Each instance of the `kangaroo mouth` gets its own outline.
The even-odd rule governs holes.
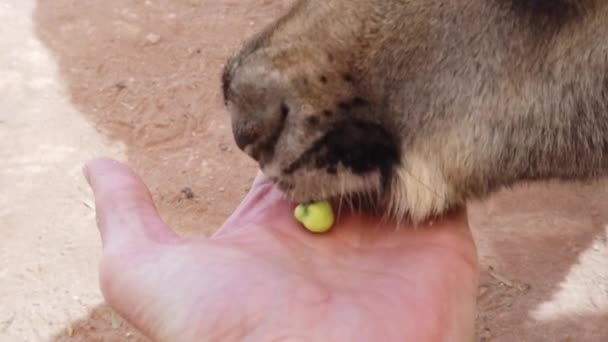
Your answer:
[[[375,169],[362,174],[355,172],[339,163],[334,172],[329,172],[321,168],[301,168],[288,175],[272,179],[278,189],[282,191],[287,199],[296,203],[304,203],[325,200],[338,204],[348,204],[353,207],[363,205],[367,207],[376,206],[384,200],[390,192],[390,186],[391,180],[379,170]]]
[[[375,207],[387,196],[394,171],[400,163],[400,147],[390,132],[381,125],[373,122],[352,119],[333,123],[331,127],[291,162],[286,162],[279,168],[276,164],[267,166],[268,174],[272,175],[270,179],[285,195],[290,200],[297,203],[302,203],[325,200],[334,202],[338,205],[343,204],[354,206]]]
[[[378,212],[384,205],[389,197],[390,189],[383,186],[383,182],[379,172],[373,172],[362,176],[353,174],[341,168],[334,174],[330,175],[324,174],[324,175],[312,173],[299,174],[295,177],[283,178],[272,181],[283,193],[287,199],[295,203],[307,203],[321,201],[329,201],[334,208],[339,208],[358,209],[370,213]]]

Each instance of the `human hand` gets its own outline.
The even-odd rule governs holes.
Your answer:
[[[280,340],[325,341],[468,341],[473,339],[478,268],[476,251],[464,212],[454,213],[431,226],[394,228],[367,217],[351,214],[344,214],[329,233],[317,235],[307,232],[293,218],[293,205],[283,200],[280,193],[261,176],[257,177],[251,190],[239,207],[220,229],[210,238],[188,239],[179,237],[162,222],[145,185],[129,168],[113,160],[101,159],[88,163],[84,173],[95,194],[98,223],[103,243],[103,253],[100,271],[101,289],[109,305],[124,318],[154,340],[169,341],[263,341]]]

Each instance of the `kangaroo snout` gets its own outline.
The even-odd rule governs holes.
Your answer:
[[[295,201],[370,198],[387,215],[421,221],[523,181],[547,179],[584,181],[608,174],[608,103],[607,60],[608,42],[596,33],[606,31],[607,4],[599,1],[489,1],[477,0],[455,1],[344,0],[322,1],[300,0],[282,17],[247,42],[227,65],[224,75],[224,93],[231,116],[236,144],[259,162],[263,172]]]

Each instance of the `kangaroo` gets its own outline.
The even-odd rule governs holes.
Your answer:
[[[435,217],[518,182],[534,180],[590,181],[608,172],[608,3],[602,0],[298,0],[287,13],[245,43],[226,63],[222,78],[224,98],[237,146],[258,162],[263,172],[293,201],[302,202],[325,199],[362,198],[394,218],[418,222]]]

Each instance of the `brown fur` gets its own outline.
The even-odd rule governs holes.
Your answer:
[[[482,198],[504,186],[520,181],[543,179],[587,180],[607,174],[608,166],[608,5],[598,0],[440,0],[418,1],[377,0],[301,0],[282,18],[248,42],[227,65],[224,76],[226,102],[232,113],[235,136],[251,123],[257,124],[259,134],[269,127],[281,127],[270,142],[245,149],[259,160],[264,172],[285,186],[286,193],[299,201],[361,193],[361,179],[367,181],[364,191],[382,194],[379,201],[396,218],[408,217],[418,221],[440,214],[473,198]],[[365,120],[382,125],[397,140],[401,158],[387,175],[387,187],[379,177],[360,176],[341,171],[335,173],[319,171],[319,161],[286,176],[282,171],[340,120]],[[289,108],[287,119],[279,126],[276,112],[281,103]],[[354,109],[347,101],[360,98],[362,106]],[[312,173],[320,181],[312,183]]]

